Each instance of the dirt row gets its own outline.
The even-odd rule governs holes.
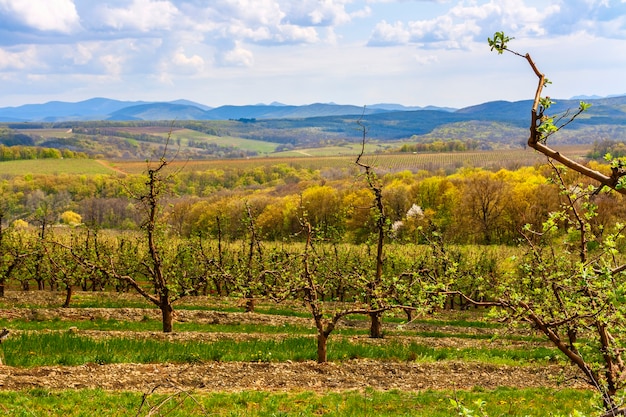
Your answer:
[[[113,364],[105,365],[89,364],[75,367],[51,366],[24,369],[5,366],[0,366],[0,390],[20,390],[38,388],[54,390],[69,389],[99,389],[149,392],[158,387],[168,390],[191,390],[208,392],[254,390],[282,391],[295,390],[328,391],[355,390],[370,388],[381,390],[396,389],[406,391],[453,389],[463,390],[478,387],[493,389],[504,386],[518,388],[547,387],[563,387],[586,388],[580,381],[572,377],[571,370],[557,365],[537,368],[525,367],[495,366],[477,363],[455,362],[415,363],[384,362],[365,360],[355,360],[343,362],[320,364],[311,361],[303,362],[262,363],[218,362],[191,364]]]

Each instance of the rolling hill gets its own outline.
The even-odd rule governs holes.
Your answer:
[[[444,148],[451,142],[461,143],[460,149],[509,149],[518,147],[527,140],[531,100],[513,102],[493,101],[455,110],[447,108],[411,108],[390,104],[380,104],[366,107],[319,103],[301,106],[292,106],[279,103],[242,106],[223,106],[212,108],[184,100],[166,103],[124,102],[99,98],[76,103],[55,102],[0,109],[0,144],[17,144],[70,149],[90,154],[125,159],[150,155],[163,144],[170,129],[184,129],[185,133],[175,136],[190,158],[218,157],[246,157],[268,153],[267,149],[259,152],[259,142],[270,143],[276,152],[326,146],[339,146],[360,141],[364,132],[357,122],[365,126],[368,139],[379,142],[394,142],[396,150],[405,143]],[[626,142],[626,96],[587,100],[592,107],[551,140],[564,144],[589,144],[607,139]],[[549,114],[562,113],[562,124],[578,109],[579,100],[556,100]],[[395,148],[385,145],[385,150]]]
[[[179,100],[168,102],[120,101],[103,98],[95,98],[75,103],[54,101],[42,104],[30,104],[17,107],[0,108],[0,122],[52,122],[108,120],[124,121],[143,120],[218,120],[303,118],[348,115],[374,114],[395,111],[433,110],[435,111],[450,112],[455,109],[431,107],[407,107],[395,104],[377,104],[370,106],[342,105],[331,103],[317,103],[299,106],[281,104],[281,103],[249,105],[240,106],[228,105],[213,108],[187,100]]]

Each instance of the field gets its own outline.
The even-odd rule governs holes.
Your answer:
[[[459,168],[466,167],[481,167],[489,169],[498,169],[502,168],[513,169],[524,166],[545,163],[545,157],[540,154],[529,149],[519,149],[511,150],[485,151],[442,153],[393,153],[367,154],[365,160],[381,172],[395,172],[405,170],[416,172],[420,170],[436,171],[441,170],[452,172]],[[198,171],[213,169],[238,168],[249,168],[282,164],[309,169],[345,169],[354,168],[354,159],[358,152],[355,148],[345,147],[346,156],[337,151],[333,157],[324,148],[294,151],[278,156],[242,159],[202,160],[176,161],[173,165],[184,166],[183,170]],[[145,161],[109,161],[110,166],[117,170],[130,174],[137,174],[145,171],[146,167]],[[561,150],[576,158],[581,158],[590,148],[586,146],[569,146]]]
[[[69,138],[73,136],[73,133],[71,129],[63,128],[47,128],[45,129],[20,129],[21,133],[28,135],[39,140],[51,138]]]
[[[90,159],[40,159],[36,160],[5,161],[0,162],[0,175],[7,175],[11,176],[18,175],[34,174],[49,175],[72,174],[97,175],[98,174],[114,174],[115,170],[111,168],[106,164],[96,160]]]
[[[510,329],[487,320],[483,311],[442,311],[405,323],[401,316],[385,316],[385,339],[375,340],[367,337],[367,322],[357,317],[347,317],[329,341],[329,364],[315,363],[315,330],[303,306],[259,300],[257,313],[243,313],[237,299],[187,297],[176,304],[176,333],[160,334],[159,313],[137,296],[129,294],[77,292],[70,308],[60,308],[64,294],[56,292],[9,292],[0,302],[0,327],[10,328],[10,335],[0,346],[4,366],[0,366],[0,415],[59,415],[68,416],[93,415],[94,410],[104,415],[315,416],[445,416],[458,415],[452,400],[458,400],[465,406],[478,410],[482,400],[488,416],[523,416],[568,415],[574,410],[593,412],[593,394],[571,378],[574,372],[543,339],[524,329]]]
[[[576,370],[543,337],[527,328],[510,328],[489,318],[486,311],[478,309],[433,312],[407,323],[404,314],[388,313],[384,319],[384,339],[368,338],[368,322],[358,315],[344,318],[328,340],[328,363],[316,363],[316,331],[309,313],[303,304],[258,300],[256,313],[244,313],[241,299],[214,297],[186,297],[175,304],[175,333],[161,333],[160,312],[136,294],[106,292],[78,292],[69,308],[60,308],[65,298],[61,291],[17,292],[15,288],[0,299],[0,328],[10,329],[8,337],[0,344],[0,416],[84,416],[98,414],[110,416],[414,416],[572,416],[593,415],[599,402],[595,393],[582,384]],[[429,170],[451,172],[461,167],[512,168],[545,162],[541,155],[521,148],[517,150],[420,154],[368,154],[367,160],[381,172]],[[281,164],[312,170],[354,170],[354,146],[331,148],[312,148],[270,157],[241,159],[175,161],[181,169],[192,171],[242,169]],[[135,174],[146,171],[146,161],[68,159],[6,162],[0,163],[0,175]],[[585,154],[587,147],[570,147],[561,150],[577,157]],[[166,134],[163,128],[151,134]]]
[[[230,136],[220,136],[210,135],[189,129],[173,129],[170,134],[170,129],[161,127],[156,132],[148,130],[148,132],[145,127],[141,128],[135,128],[137,134],[145,132],[152,134],[156,134],[165,138],[169,136],[174,144],[180,141],[181,145],[188,145],[189,141],[192,140],[224,146],[232,146],[265,155],[274,152],[278,144],[270,142],[247,139]],[[121,130],[133,132],[133,128],[125,128]]]

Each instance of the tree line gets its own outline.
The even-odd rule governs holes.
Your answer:
[[[88,157],[84,152],[75,152],[68,149],[61,149],[33,146],[6,146],[0,144],[0,161],[13,161],[22,160],[45,159],[68,159],[79,158],[83,159]]]
[[[185,237],[200,235],[214,238],[219,234],[227,240],[241,239],[246,233],[245,219],[249,211],[257,226],[259,236],[264,240],[283,241],[299,234],[298,209],[302,206],[315,233],[330,241],[360,243],[367,241],[375,229],[376,215],[371,203],[374,194],[362,181],[355,181],[355,169],[327,172],[279,164],[270,166],[249,168],[230,168],[201,171],[180,171],[172,180],[172,194],[167,197],[167,222],[171,233]],[[403,171],[381,175],[382,198],[385,205],[392,238],[399,242],[423,242],[417,229],[431,225],[436,226],[448,242],[458,244],[496,244],[515,245],[519,243],[521,230],[527,223],[537,228],[548,214],[557,210],[563,199],[559,194],[557,186],[548,181],[550,171],[548,167],[536,166],[495,172],[474,168],[463,168],[452,174]],[[2,199],[4,228],[16,219],[37,224],[37,209],[51,201],[58,201],[47,215],[49,224],[59,223],[62,213],[69,211],[77,213],[85,224],[102,229],[138,230],[141,225],[141,216],[129,200],[127,190],[118,177],[105,175],[83,176],[29,174],[5,179],[0,186]],[[622,195],[599,192],[594,201],[602,209],[592,222],[594,229],[600,230],[626,214]],[[131,175],[124,180],[129,184],[140,185],[143,180],[141,175]],[[570,181],[583,180],[572,171]],[[609,173],[611,167],[592,164]]]

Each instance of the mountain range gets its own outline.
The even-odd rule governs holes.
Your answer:
[[[278,103],[239,106],[227,105],[213,108],[187,100],[167,102],[121,101],[104,98],[94,98],[74,103],[54,101],[47,103],[0,108],[0,123],[6,123],[10,127],[25,128],[34,123],[63,125],[105,121],[105,123],[155,121],[175,121],[179,124],[192,126],[197,120],[206,123],[229,120],[228,133],[243,138],[282,143],[291,142],[295,136],[298,142],[318,141],[322,138],[357,138],[361,133],[353,124],[362,117],[368,125],[368,137],[380,140],[401,140],[420,135],[425,141],[469,139],[511,146],[525,140],[533,101],[492,101],[459,109],[436,107],[408,107],[392,103],[363,106],[320,103],[297,106]],[[592,106],[563,132],[559,136],[565,143],[591,143],[602,139],[626,140],[626,95],[584,100]],[[556,102],[545,114],[562,115],[561,119],[554,119],[557,125],[566,122],[579,107],[580,99],[552,99]],[[216,125],[209,129],[222,129]]]
[[[395,111],[435,110],[437,111],[452,112],[457,109],[430,106],[426,107],[409,107],[396,104],[386,103],[367,106],[343,105],[331,103],[320,103],[298,106],[279,103],[236,106],[228,105],[213,108],[187,100],[179,100],[168,102],[122,101],[103,98],[93,98],[78,102],[69,102],[53,101],[42,104],[29,104],[16,107],[8,107],[0,108],[0,122],[51,122],[107,120],[123,121],[144,120],[222,120],[245,119],[272,119],[322,117],[329,116],[371,114]]]

